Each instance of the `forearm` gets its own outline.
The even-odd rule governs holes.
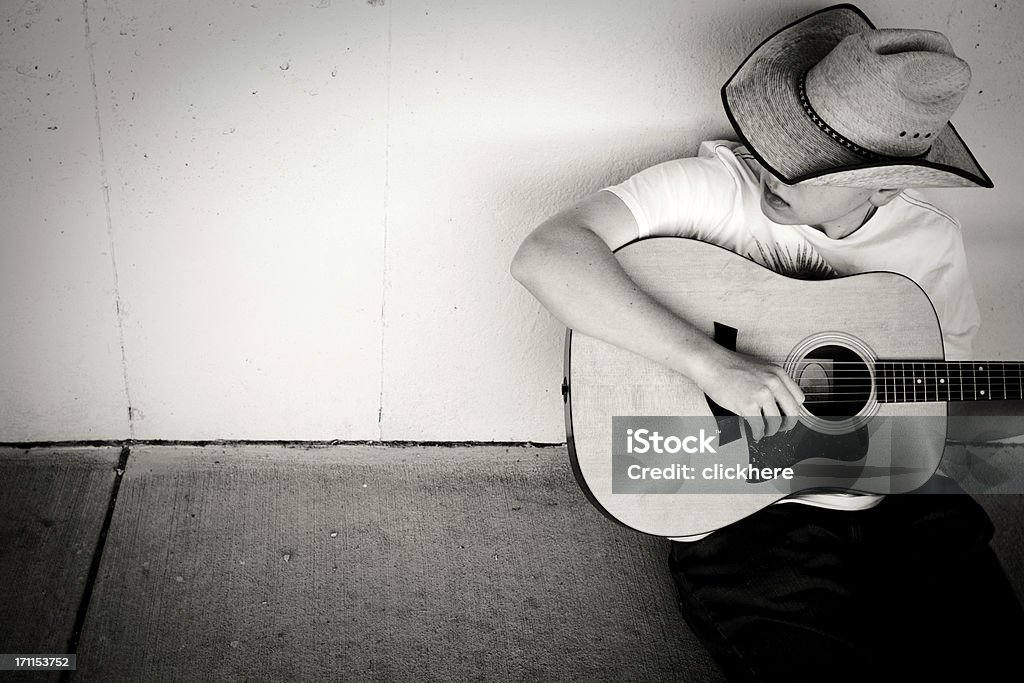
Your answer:
[[[612,250],[636,238],[636,223],[627,207],[611,194],[597,194],[544,222],[524,241],[513,261],[512,274],[554,315],[575,331],[636,353],[692,379],[714,402],[738,415],[748,416],[755,438],[791,427],[804,397],[801,388],[777,365],[727,350],[713,341],[705,332],[673,313],[639,288],[621,267]]]
[[[574,330],[640,354],[685,375],[695,378],[707,369],[709,359],[717,353],[718,347],[703,332],[666,309],[636,286],[623,270],[605,242],[590,230],[567,221],[568,216],[560,215],[543,225],[524,242],[513,264],[512,274],[557,318]]]

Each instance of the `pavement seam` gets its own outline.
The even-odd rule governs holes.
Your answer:
[[[32,449],[49,448],[138,447],[156,446],[187,447],[216,447],[276,446],[288,448],[327,448],[337,446],[367,446],[389,448],[447,447],[455,448],[476,447],[516,447],[547,448],[564,447],[566,442],[514,441],[482,441],[464,440],[460,441],[382,440],[242,440],[220,439],[194,440],[150,439],[131,439],[114,441],[92,440],[83,440],[19,442],[0,442],[0,448]]]
[[[120,486],[127,464],[130,453],[130,445],[124,444],[121,449],[108,506],[93,554],[88,574],[72,631],[66,651],[70,654],[77,654],[77,650],[91,600],[95,584],[99,573],[103,552],[115,509]],[[64,670],[60,679],[61,683],[66,683],[73,678],[73,672],[69,670]]]

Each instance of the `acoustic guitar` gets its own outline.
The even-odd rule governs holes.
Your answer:
[[[876,272],[816,281],[789,279],[723,248],[684,238],[651,238],[632,243],[615,252],[620,264],[638,286],[662,304],[731,349],[781,365],[802,388],[806,396],[795,428],[754,441],[746,420],[717,407],[690,379],[643,357],[572,330],[566,334],[563,392],[570,459],[577,481],[593,504],[612,518],[641,532],[666,537],[686,537],[719,529],[787,496],[809,492],[902,493],[920,488],[937,469],[945,449],[947,402],[1023,399],[1021,362],[945,361],[940,327],[931,302],[916,283],[900,274]]]

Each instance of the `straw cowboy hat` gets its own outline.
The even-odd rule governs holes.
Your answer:
[[[757,159],[783,182],[882,188],[934,186],[992,187],[992,183],[948,120],[966,94],[970,79],[969,65],[955,56],[946,36],[929,30],[876,29],[858,8],[847,4],[820,10],[778,31],[752,52],[722,89],[723,104],[735,130]]]

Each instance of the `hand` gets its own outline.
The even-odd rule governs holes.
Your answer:
[[[779,430],[788,431],[796,424],[800,405],[804,399],[804,393],[797,384],[782,368],[746,355],[722,349],[723,354],[715,359],[698,382],[705,394],[724,408],[747,420],[755,441],[776,434]]]

